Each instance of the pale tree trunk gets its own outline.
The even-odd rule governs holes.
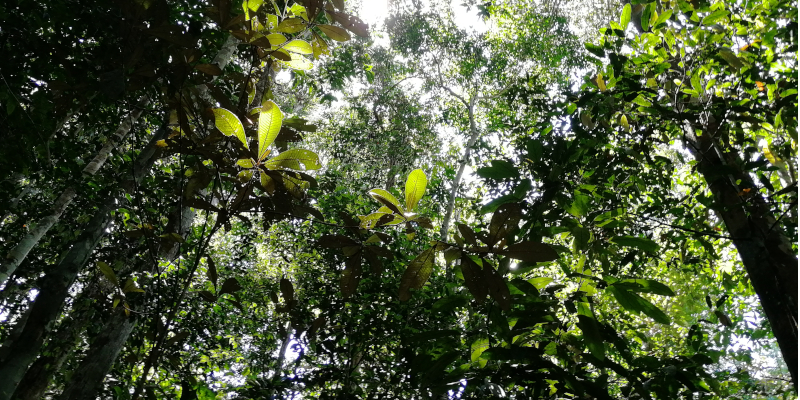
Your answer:
[[[0,374],[3,378],[0,382],[0,400],[9,400],[28,367],[36,357],[46,337],[51,330],[61,311],[64,303],[69,294],[69,289],[79,273],[86,265],[94,249],[105,234],[112,220],[110,213],[125,203],[125,198],[120,189],[116,195],[110,197],[98,210],[80,237],[60,261],[44,278],[39,293],[31,307],[31,314],[18,340],[14,341],[8,349],[8,356],[0,361]],[[139,156],[134,166],[132,185],[138,184],[149,171],[154,162],[157,149],[156,142],[166,137],[165,128],[160,128]]]
[[[704,127],[702,136],[696,136],[690,123],[686,122],[685,128],[687,147],[693,154],[698,163],[698,170],[704,177],[715,199],[714,209],[723,220],[742,261],[754,289],[758,296],[796,387],[797,383],[798,343],[798,262],[790,242],[784,234],[749,174],[742,171],[728,175],[718,173],[741,163],[733,149],[727,148],[713,136],[718,133],[716,127]],[[746,194],[744,189],[751,189]]]
[[[62,192],[53,205],[51,214],[41,219],[28,233],[8,254],[0,265],[0,284],[4,283],[26,258],[28,254],[48,231],[59,221],[63,213],[76,197],[76,188],[68,187]],[[83,174],[88,177],[95,175],[105,162],[108,156],[118,143],[126,137],[130,131],[133,124],[141,115],[143,109],[150,102],[143,98],[137,105],[135,110],[123,121],[115,132],[90,163],[83,169]]]
[[[58,400],[82,400],[95,398],[98,390],[102,383],[103,379],[111,368],[118,355],[124,346],[130,334],[136,325],[136,318],[132,315],[127,317],[123,308],[119,307],[114,314],[106,324],[105,328],[93,342],[90,349],[78,368],[73,374],[66,388],[58,398]]]
[[[442,226],[440,232],[441,241],[447,242],[448,238],[448,232],[454,207],[455,200],[460,184],[465,168],[469,161],[472,148],[475,144],[478,138],[479,134],[475,120],[474,112],[476,96],[473,96],[468,103],[462,100],[467,108],[470,127],[470,135],[465,147],[464,154],[459,164],[458,170],[453,182],[448,201]]]

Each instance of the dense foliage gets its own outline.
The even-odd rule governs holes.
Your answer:
[[[583,3],[465,2],[489,27],[484,31],[465,29],[450,2],[394,2],[385,23],[369,28],[343,0],[171,2],[156,0],[85,3],[63,0],[45,4],[17,1],[0,9],[2,135],[7,145],[0,149],[0,252],[0,399],[524,398],[551,399],[791,398],[797,394],[797,6],[785,0],[722,2],[632,2],[619,9],[591,10],[592,19],[616,15],[584,45],[571,28]]]

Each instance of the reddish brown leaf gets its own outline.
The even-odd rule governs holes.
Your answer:
[[[346,236],[342,235],[324,235],[320,237],[316,245],[327,248],[340,248],[348,246],[356,246],[360,244],[352,239]]]
[[[427,281],[432,271],[434,258],[436,253],[434,248],[429,248],[418,255],[407,267],[401,279],[399,297],[401,301],[408,301],[411,297],[410,289],[421,289]]]
[[[494,214],[490,222],[489,233],[487,237],[487,245],[493,246],[507,235],[508,233],[517,229],[519,221],[521,217],[521,209],[518,203],[506,203],[498,208]]]
[[[488,262],[484,261],[484,278],[488,286],[489,294],[498,304],[502,310],[507,311],[511,309],[511,295],[508,287],[504,279]]]
[[[552,261],[558,259],[558,253],[549,245],[543,243],[528,241],[524,241],[511,245],[503,251],[498,253],[512,258],[528,262],[541,262]]]
[[[465,280],[465,284],[470,292],[478,303],[482,303],[488,294],[488,288],[484,279],[484,274],[481,266],[471,259],[468,255],[464,254],[461,258],[461,268],[462,274]]]
[[[280,279],[280,290],[285,302],[289,302],[290,300],[294,299],[294,290],[292,282],[285,278]]]
[[[464,224],[458,224],[457,226],[459,231],[465,242],[471,245],[475,246],[477,243],[475,234],[473,230],[468,226]]]
[[[348,298],[355,293],[362,273],[361,260],[361,253],[360,251],[346,260],[346,267],[340,279],[340,287],[344,298]]]

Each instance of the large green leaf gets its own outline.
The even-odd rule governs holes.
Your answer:
[[[313,52],[312,46],[307,42],[299,39],[295,39],[290,41],[283,46],[283,48],[291,52],[307,55],[312,54]]]
[[[407,267],[401,279],[399,294],[400,301],[408,301],[411,297],[411,293],[410,289],[420,289],[427,281],[432,271],[435,254],[435,248],[432,247],[419,254]]]
[[[498,253],[516,259],[528,262],[541,262],[552,261],[558,259],[558,253],[549,245],[543,243],[530,241],[523,241],[509,246],[503,251]]]
[[[272,144],[280,131],[283,115],[278,106],[273,102],[269,100],[262,104],[262,107],[259,116],[258,138],[259,142],[258,161],[261,161],[266,156],[268,147]]]
[[[648,279],[623,279],[613,284],[614,285],[633,292],[650,293],[659,295],[670,296],[675,296],[675,293],[666,285],[657,281]]]
[[[630,3],[626,3],[623,9],[620,22],[621,27],[623,31],[626,30],[631,18],[631,7]]]
[[[404,212],[400,203],[392,194],[385,190],[380,188],[376,188],[369,191],[368,194],[376,200],[388,207],[394,212],[403,216]]]
[[[312,151],[303,149],[290,149],[272,158],[265,163],[266,167],[271,169],[284,168],[299,170],[301,169],[301,165],[307,170],[315,170],[321,168],[321,166],[318,155]]]
[[[637,313],[641,312],[648,316],[659,323],[666,324],[670,324],[670,319],[664,312],[647,300],[637,294],[616,286],[613,284],[607,287],[605,291],[610,291],[621,306],[627,310]]]
[[[336,41],[342,42],[349,41],[351,38],[350,34],[345,30],[341,28],[336,26],[320,24],[316,26],[330,38]]]
[[[406,211],[411,212],[416,206],[424,194],[428,181],[424,172],[420,169],[416,169],[409,174],[405,187]]]
[[[518,177],[519,173],[516,167],[510,162],[502,160],[492,160],[490,167],[479,168],[476,172],[478,175],[484,178],[501,179]]]
[[[651,252],[657,252],[660,248],[658,244],[651,240],[646,238],[637,237],[629,236],[618,236],[611,239],[612,242],[623,246],[634,247],[644,251]]]
[[[601,360],[605,359],[605,348],[599,326],[589,304],[585,302],[577,302],[578,322],[578,326],[581,330],[586,344],[592,354],[597,358]]]
[[[238,117],[230,111],[221,108],[213,109],[213,111],[215,118],[215,125],[224,135],[229,136],[235,135],[241,141],[245,148],[248,148],[248,145],[243,126]]]

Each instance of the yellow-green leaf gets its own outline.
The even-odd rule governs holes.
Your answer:
[[[119,286],[119,282],[112,268],[105,262],[100,261],[96,263],[98,267],[103,274],[108,280],[110,282],[115,286]]]
[[[434,248],[429,248],[417,256],[409,265],[402,276],[400,286],[399,295],[400,301],[408,301],[411,297],[410,289],[420,289],[427,281],[432,271],[434,258],[436,253]]]
[[[295,39],[285,44],[283,48],[287,50],[295,53],[308,55],[313,53],[312,46],[308,42],[299,39]]]
[[[138,287],[134,281],[132,279],[128,278],[125,283],[123,287],[123,292],[126,293],[135,292],[139,292],[144,293],[145,291]]]
[[[280,131],[281,125],[282,125],[283,115],[278,106],[273,102],[268,100],[262,104],[262,108],[259,117],[258,137],[259,141],[258,161],[263,160],[268,151],[267,149],[274,141]]]
[[[385,190],[378,188],[376,188],[369,191],[368,194],[375,199],[391,209],[395,212],[401,215],[404,214],[404,210],[399,202],[392,194]]]
[[[280,65],[296,70],[307,71],[313,69],[313,63],[309,60],[304,57],[297,54],[293,54],[290,61],[277,60]]]
[[[271,46],[278,46],[286,42],[287,38],[283,35],[278,33],[274,33],[266,35],[266,38],[269,42]]]
[[[297,33],[304,30],[307,24],[300,18],[289,18],[280,22],[277,29],[278,31],[286,33]]]
[[[243,126],[237,116],[226,109],[218,108],[213,110],[215,117],[215,125],[224,135],[229,136],[235,135],[241,141],[245,148],[248,148],[247,142]]]
[[[596,76],[596,77],[595,81],[597,85],[599,90],[602,92],[606,91],[607,88],[602,73],[601,73]]]
[[[406,184],[405,189],[406,211],[412,211],[416,206],[424,194],[428,181],[424,172],[420,169],[416,169],[409,174]]]
[[[255,165],[252,159],[239,159],[236,164],[243,168],[254,168]]]
[[[620,24],[623,31],[626,30],[631,18],[631,7],[630,3],[626,3],[623,9],[620,21]]]
[[[272,169],[285,168],[299,170],[302,164],[306,170],[315,170],[321,168],[318,155],[312,151],[301,149],[291,149],[279,154],[265,163],[266,167]]]
[[[351,38],[350,34],[344,29],[336,26],[328,25],[318,25],[317,27],[324,33],[333,40],[341,42],[345,42],[350,40]]]
[[[301,17],[303,20],[308,21],[307,11],[305,7],[299,4],[295,3],[290,9],[291,13],[296,16]]]

